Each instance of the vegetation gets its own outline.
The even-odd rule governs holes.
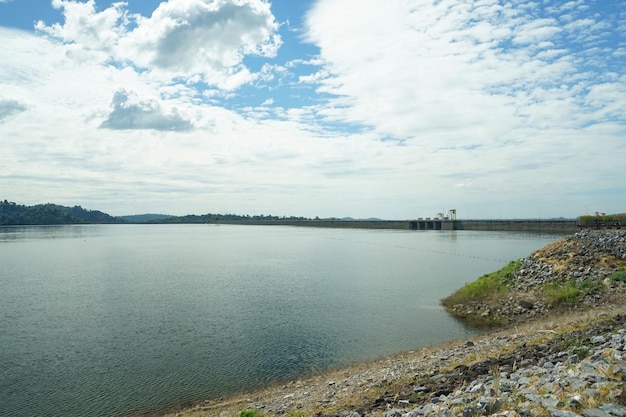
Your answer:
[[[234,222],[241,222],[243,223],[251,221],[305,221],[310,219],[302,217],[292,217],[267,215],[256,215],[252,216],[248,215],[224,214],[215,214],[209,213],[201,215],[172,216],[165,218],[151,220],[149,223],[212,223],[221,221]]]
[[[616,282],[626,282],[626,270],[620,270],[622,271],[617,271],[611,274],[609,277],[610,280]]]
[[[569,282],[564,285],[562,283],[554,281],[544,287],[544,291],[546,298],[552,306],[556,306],[566,304],[573,304],[579,300],[582,294],[580,290],[575,286],[573,282]]]
[[[591,348],[590,337],[585,337],[583,332],[576,334],[575,332],[571,332],[568,337],[563,337],[560,341],[556,343],[559,351],[570,351],[576,354],[581,359],[586,358],[589,354]]]
[[[521,260],[511,261],[511,262],[501,269],[495,272],[483,275],[475,281],[467,284],[456,292],[443,300],[443,305],[447,307],[451,307],[457,304],[465,304],[470,302],[475,299],[485,300],[494,298],[496,296],[501,295],[509,290],[514,274],[521,266]]]
[[[597,213],[594,215],[589,215],[579,216],[577,221],[580,226],[592,227],[597,226],[602,226],[607,227],[619,225],[623,227],[626,225],[626,214],[611,214]]]
[[[580,216],[579,215],[578,220],[582,222],[592,222],[596,220],[594,219],[598,219],[604,221],[611,221],[622,220],[622,221],[626,220],[626,214],[612,214],[608,215],[604,214],[604,215],[599,214],[597,215],[588,215]]]
[[[210,223],[222,221],[246,223],[252,221],[270,222],[275,221],[303,221],[312,220],[304,217],[263,215],[212,214],[176,216],[157,214],[146,214],[115,217],[99,211],[83,209],[81,206],[67,207],[50,203],[31,206],[21,205],[5,200],[0,202],[0,226],[13,225],[44,225],[67,224],[112,223]]]
[[[165,219],[173,217],[171,215],[159,214],[141,214],[137,215],[118,216],[117,218],[121,219],[130,223],[144,223],[156,221]]]
[[[569,280],[556,280],[544,286],[544,293],[547,301],[553,306],[557,306],[567,304],[573,304],[579,301],[584,296],[597,293],[602,289],[602,283],[589,277],[581,281]]]
[[[67,224],[106,223],[123,223],[124,221],[99,211],[87,210],[79,206],[67,207],[48,203],[32,206],[19,205],[15,203],[5,200],[0,203],[0,225],[4,226],[9,225],[44,225]]]
[[[237,417],[263,417],[263,414],[260,412],[256,410],[241,410],[237,415]]]

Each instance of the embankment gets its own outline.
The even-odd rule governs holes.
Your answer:
[[[460,289],[442,302],[450,314],[460,319],[474,323],[497,324],[516,322],[546,315],[553,310],[571,310],[614,303],[622,299],[626,290],[626,230],[597,230],[585,229],[573,235],[569,235],[550,244],[518,262],[515,270],[499,276],[486,275]]]

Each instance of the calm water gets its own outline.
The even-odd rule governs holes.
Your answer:
[[[0,416],[112,416],[131,415],[226,395],[354,362],[470,335],[474,332],[452,319],[439,307],[439,300],[467,282],[538,249],[560,236],[505,232],[356,230],[212,225],[93,225],[77,226],[0,228]]]

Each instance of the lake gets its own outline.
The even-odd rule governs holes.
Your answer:
[[[439,300],[481,275],[499,269],[513,259],[522,258],[562,236],[511,232],[374,230],[225,225],[78,225],[0,228],[0,414],[14,416],[129,416],[229,395],[348,364],[475,334],[478,330],[467,328],[446,314]]]

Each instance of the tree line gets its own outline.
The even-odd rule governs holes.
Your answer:
[[[100,211],[83,209],[81,206],[67,207],[49,203],[31,206],[21,205],[14,202],[10,202],[6,200],[0,202],[0,225],[44,225],[67,224],[83,224],[104,223],[108,224],[117,223],[125,223],[124,220],[114,217]]]
[[[184,216],[150,215],[121,216],[115,217],[97,210],[87,210],[80,206],[68,207],[50,203],[27,206],[5,200],[0,202],[0,226],[15,225],[45,225],[68,224],[104,224],[127,223],[215,223],[221,221],[241,222],[252,221],[300,221],[311,220],[305,217],[261,215],[214,214],[210,213],[202,215],[189,214]]]
[[[196,215],[192,214],[183,216],[173,216],[161,219],[150,220],[146,223],[217,223],[221,221],[230,222],[240,222],[244,223],[247,221],[300,221],[311,220],[304,217],[264,215],[253,215],[221,214],[215,214],[209,213],[202,215]]]

